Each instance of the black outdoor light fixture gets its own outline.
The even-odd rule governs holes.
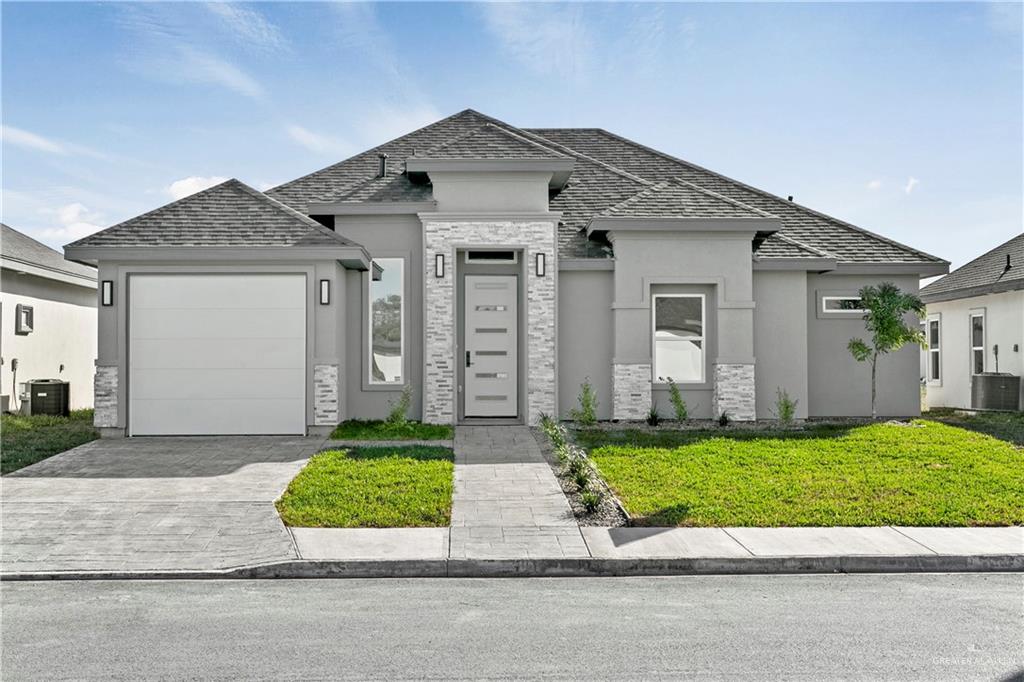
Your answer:
[[[104,280],[101,284],[101,306],[113,306],[113,280]]]
[[[445,258],[443,253],[437,253],[435,256],[435,276],[438,278],[444,278],[445,274]]]
[[[330,279],[321,279],[320,282],[319,303],[322,305],[328,305],[330,302]]]
[[[536,275],[539,277],[545,277],[546,273],[546,262],[545,253],[541,252],[536,254]]]

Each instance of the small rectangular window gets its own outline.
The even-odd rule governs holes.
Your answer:
[[[861,298],[854,296],[822,296],[822,311],[828,313],[842,313],[863,314],[865,311],[862,306]]]
[[[672,295],[653,295],[653,374],[656,382],[666,382],[670,379],[677,383],[704,383],[705,353],[705,300],[703,295]]]
[[[472,262],[479,263],[514,263],[518,262],[518,252],[511,250],[471,250],[465,252],[465,261],[468,263]]]
[[[404,330],[404,258],[382,258],[372,261],[383,269],[379,281],[370,280],[369,291],[369,300],[370,384],[403,384]]]
[[[927,341],[928,351],[928,381],[937,383],[941,381],[941,339],[940,318],[936,316],[929,318],[928,325]]]
[[[985,370],[985,318],[984,313],[972,313],[970,317],[971,327],[970,331],[971,335],[971,358],[972,374],[982,374]]]

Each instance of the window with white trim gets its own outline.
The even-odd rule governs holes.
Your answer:
[[[985,312],[971,312],[970,317],[971,353],[971,371],[972,375],[982,374],[985,370]]]
[[[822,296],[822,311],[826,313],[843,313],[862,314],[866,312],[862,306],[862,302],[860,298],[856,296]]]
[[[380,258],[372,261],[382,269],[381,280],[374,281],[371,276],[369,288],[369,383],[374,384],[402,384],[404,361],[404,266],[406,261],[402,258]]]
[[[937,383],[941,381],[941,333],[940,316],[929,316],[927,330],[928,372],[928,382]]]
[[[705,296],[700,294],[657,294],[652,296],[653,316],[653,374],[656,382],[666,382],[670,379],[677,383],[703,383],[705,379]]]

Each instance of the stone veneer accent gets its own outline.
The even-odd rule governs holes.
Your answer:
[[[744,421],[752,421],[756,419],[755,402],[755,380],[753,364],[714,364],[714,380],[712,398],[712,417],[717,418],[724,410],[733,420]]]
[[[314,366],[313,386],[314,390],[314,424],[318,426],[336,426],[339,422],[339,384],[338,380],[339,370],[337,365],[321,364]]]
[[[94,377],[94,426],[98,428],[118,428],[118,389],[119,379],[118,366],[97,366]]]
[[[527,347],[518,360],[528,368],[526,406],[528,424],[539,423],[540,413],[555,414],[555,341],[556,307],[555,280],[557,270],[554,220],[456,221],[432,221],[424,217],[424,325],[425,331],[424,422],[450,424],[456,420],[456,369],[454,362],[456,333],[455,292],[456,249],[464,246],[513,247],[525,245],[525,288]],[[537,277],[534,265],[536,253],[545,253],[546,277]],[[435,256],[438,252],[445,255],[445,277],[435,277]]]
[[[651,364],[641,363],[613,363],[613,393],[612,418],[618,420],[638,420],[646,418],[652,404],[652,388],[651,384],[652,368]]]

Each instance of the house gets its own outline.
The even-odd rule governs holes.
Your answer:
[[[93,401],[93,374],[97,349],[96,268],[67,261],[60,253],[5,225],[0,224],[0,359],[0,397],[3,411],[21,409],[19,384],[35,379],[57,379],[70,382],[70,405],[72,409],[92,407]]]
[[[468,109],[346,160],[261,193],[234,179],[66,246],[67,258],[97,264],[103,291],[96,379],[97,424],[107,434],[296,433],[327,430],[343,418],[382,418],[406,384],[414,388],[410,416],[435,424],[485,420],[537,422],[541,414],[567,414],[584,379],[597,390],[602,419],[642,419],[654,402],[668,414],[668,378],[680,387],[694,417],[770,418],[778,387],[798,401],[798,417],[870,413],[869,373],[846,352],[847,339],[865,332],[856,304],[858,288],[885,280],[917,293],[919,278],[948,272],[948,262],[600,129],[521,129]],[[919,413],[917,353],[909,347],[883,360],[879,413],[906,416]]]
[[[1006,373],[1019,377],[1024,373],[1024,234],[1020,234],[922,289],[921,296],[927,306],[923,374],[926,385],[926,401],[929,408],[938,407],[969,408],[978,406],[972,404],[972,385],[978,376],[990,373]],[[1017,406],[1024,406],[1024,386],[1020,386]]]

